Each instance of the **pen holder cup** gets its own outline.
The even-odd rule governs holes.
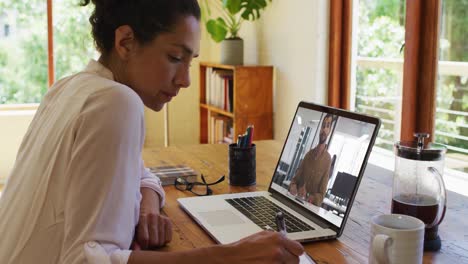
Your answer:
[[[256,184],[256,147],[253,143],[251,147],[238,147],[237,144],[229,144],[229,184],[236,186],[250,186]]]

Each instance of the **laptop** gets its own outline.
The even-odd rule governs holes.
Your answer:
[[[280,211],[285,215],[288,238],[301,242],[324,240],[336,238],[342,234],[374,143],[380,126],[380,120],[376,118],[307,102],[300,102],[294,116],[285,142],[267,191],[250,192],[186,198],[179,198],[178,203],[213,239],[222,244],[233,242],[263,230],[277,230],[275,223],[275,214]]]

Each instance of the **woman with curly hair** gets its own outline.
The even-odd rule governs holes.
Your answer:
[[[178,252],[161,252],[154,250],[171,241],[172,231],[170,220],[159,213],[166,197],[159,181],[145,169],[141,157],[145,129],[143,105],[158,111],[184,88],[190,85],[189,69],[192,59],[198,55],[200,38],[200,9],[196,0],[92,0],[95,8],[90,20],[96,46],[101,55],[97,61],[91,60],[83,71],[56,82],[45,96],[22,142],[15,164],[0,201],[0,264],[51,263],[253,263],[297,263],[303,251],[301,244],[289,240],[274,232],[262,232],[228,245],[219,245]],[[84,0],[83,5],[89,4],[91,0]]]

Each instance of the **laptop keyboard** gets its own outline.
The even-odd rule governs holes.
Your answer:
[[[315,229],[281,208],[269,200],[264,197],[260,196],[256,196],[252,197],[237,198],[229,199],[225,199],[226,201],[264,230],[272,229],[278,231],[276,226],[275,219],[276,213],[280,211],[284,213],[287,233],[292,233],[312,230],[316,230]]]

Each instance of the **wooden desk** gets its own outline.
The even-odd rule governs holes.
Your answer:
[[[390,212],[391,192],[392,180],[390,175],[383,173],[379,175],[375,168],[367,171],[362,181],[343,235],[335,240],[323,242],[316,242],[304,244],[306,251],[310,254],[320,263],[367,263],[370,227],[369,223],[371,216]],[[143,155],[147,166],[178,164],[185,164],[190,166],[207,177],[207,181],[214,181],[222,175],[228,176],[228,145],[194,145],[164,148],[145,149]],[[436,253],[424,253],[424,263],[468,263],[468,197],[448,191],[448,204],[445,219],[439,228],[439,233],[443,241],[442,249]],[[176,251],[211,245],[215,243],[179,206],[176,198],[192,196],[190,192],[177,191],[173,186],[165,187],[167,198],[164,212],[173,220],[174,232],[173,242],[161,250],[168,251]],[[269,140],[256,142],[257,146],[257,185],[250,187],[238,187],[230,186],[227,180],[213,187],[214,194],[218,194],[262,190],[267,190],[282,147],[282,142]]]

